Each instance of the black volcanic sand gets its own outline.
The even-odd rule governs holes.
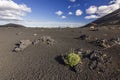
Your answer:
[[[4,27],[0,28],[0,80],[120,80],[120,45],[117,45],[107,49],[104,49],[100,47],[97,47],[89,43],[89,41],[77,39],[76,38],[83,34],[89,35],[93,37],[96,37],[100,39],[107,39],[120,37],[120,29],[111,29],[103,27],[104,28],[99,28],[99,31],[91,31],[87,28],[80,28],[72,29],[68,28],[64,29],[49,29],[29,28],[2,28]],[[67,52],[71,49],[79,49],[77,48],[82,48],[88,50],[92,50],[96,49],[101,50],[108,55],[110,55],[112,58],[112,62],[113,64],[109,66],[112,69],[107,73],[98,73],[95,71],[88,68],[87,63],[84,67],[85,69],[80,74],[76,73],[68,68],[67,66],[63,65],[63,63],[60,57],[58,57],[62,54],[64,54]],[[46,35],[49,36],[55,40],[56,41],[54,45],[50,46],[40,43],[41,44],[31,45],[24,50],[20,52],[12,52],[15,46],[15,44],[19,42],[19,40],[30,40],[32,41]],[[37,36],[34,36],[34,34],[37,34]]]

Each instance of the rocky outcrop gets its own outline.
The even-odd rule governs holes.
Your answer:
[[[56,41],[49,36],[42,36],[42,37],[33,41],[27,40],[21,40],[17,43],[15,48],[13,50],[14,52],[18,52],[22,51],[28,47],[28,46],[32,44],[32,45],[36,45],[40,43],[44,43],[48,45],[53,45],[55,42]]]
[[[17,52],[22,51],[28,47],[30,45],[31,45],[32,42],[29,40],[20,40],[18,44],[16,44],[16,46],[13,51]]]

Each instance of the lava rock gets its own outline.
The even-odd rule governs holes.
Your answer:
[[[102,55],[102,52],[98,50],[95,50],[91,52],[90,59],[93,60],[98,60],[98,57],[99,59]]]
[[[96,61],[91,61],[89,64],[89,68],[92,70],[96,69],[97,67],[98,62]]]
[[[101,63],[98,63],[97,66],[96,70],[99,72],[105,72],[106,68],[106,66]]]
[[[81,73],[83,71],[82,67],[83,67],[81,63],[80,63],[75,66],[74,67],[75,72],[77,73]]]
[[[90,38],[91,37],[84,34],[80,36],[80,39],[83,40],[89,40]]]
[[[18,52],[22,50],[21,49],[17,47],[12,51]]]
[[[109,47],[109,43],[108,40],[104,39],[102,40],[98,40],[97,43],[98,46],[106,48]]]
[[[31,45],[32,42],[29,40],[20,40],[20,41],[16,46],[13,51],[17,52],[22,51],[30,45]]]
[[[85,51],[81,48],[80,48],[76,50],[75,49],[75,53],[76,53],[81,56],[84,52]]]
[[[38,39],[34,41],[33,40],[32,44],[35,45],[39,43],[40,41],[40,39]]]
[[[67,59],[66,61],[67,54],[65,55],[61,55],[61,57],[65,65],[69,64],[68,63]]]
[[[109,41],[111,41],[111,43],[115,44],[119,44],[120,46],[120,38],[119,37],[117,38],[113,38]]]
[[[97,72],[104,72],[108,69],[105,69],[109,66],[107,65],[113,62],[111,62],[111,57],[110,57],[105,54],[101,52],[103,51],[95,50],[93,52],[92,50],[90,57],[89,56],[90,61],[89,64],[89,68],[92,70],[97,70]]]
[[[49,45],[53,45],[55,42],[56,41],[49,36],[43,36],[39,39],[44,43],[45,43]]]

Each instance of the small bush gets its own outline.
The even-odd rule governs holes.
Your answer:
[[[72,67],[76,66],[81,60],[81,59],[79,55],[74,53],[71,53],[67,55],[67,61],[69,66]]]

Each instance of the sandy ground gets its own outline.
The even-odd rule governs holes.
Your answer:
[[[90,70],[87,66],[83,67],[86,69],[84,71],[78,74],[77,75],[74,71],[68,70],[70,69],[61,63],[61,59],[58,57],[62,54],[64,54],[67,52],[71,49],[76,49],[80,48],[93,50],[96,49],[103,49],[99,47],[97,47],[91,44],[84,40],[80,40],[76,39],[78,37],[83,34],[89,35],[93,37],[96,37],[102,39],[108,39],[113,38],[120,37],[120,29],[116,29],[100,28],[99,31],[89,31],[89,29],[88,28],[84,28],[68,29],[70,28],[62,29],[48,29],[30,28],[0,28],[0,80],[120,80],[120,71],[113,70],[116,69],[120,69],[120,46],[118,45],[115,46],[111,48],[104,50],[103,51],[107,54],[112,56],[112,60],[113,64],[109,67],[112,67],[112,70],[108,73],[110,74],[101,73],[103,74],[95,73],[97,72]],[[56,42],[54,45],[50,46],[43,44],[31,45],[23,51],[21,52],[12,52],[12,51],[14,48],[16,43],[20,41],[18,40],[30,40],[32,41],[41,37],[42,36],[46,36],[44,35],[51,36]],[[37,34],[37,36],[34,36],[34,34]],[[17,33],[20,33],[18,36]]]

